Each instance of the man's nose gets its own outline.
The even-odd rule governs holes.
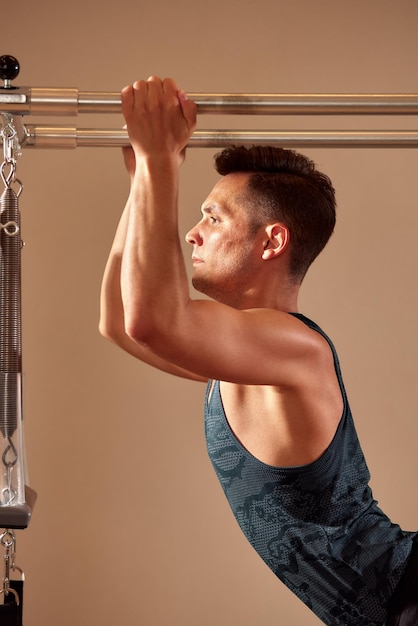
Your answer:
[[[192,245],[201,245],[202,241],[202,238],[196,225],[186,234],[185,238],[186,242]]]

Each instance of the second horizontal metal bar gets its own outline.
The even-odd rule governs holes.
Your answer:
[[[285,131],[229,130],[199,130],[192,134],[188,147],[214,148],[232,145],[274,144],[286,147],[389,147],[414,148],[418,147],[418,131]],[[121,147],[129,145],[128,133],[124,130],[65,127],[53,127],[42,125],[27,125],[25,128],[26,136],[22,147],[47,148],[106,147]]]

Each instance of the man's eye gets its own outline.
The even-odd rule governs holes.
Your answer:
[[[219,222],[219,220],[215,217],[214,216],[210,216],[211,223],[214,224]]]

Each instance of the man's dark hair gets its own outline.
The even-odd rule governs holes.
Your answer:
[[[270,146],[232,146],[215,155],[215,169],[223,176],[231,173],[246,172],[250,174],[247,188],[248,194],[246,198],[253,212],[254,229],[272,220],[282,222],[290,230],[290,274],[298,281],[302,280],[309,266],[323,249],[333,232],[336,218],[335,211],[336,205],[334,189],[329,177],[315,169],[315,164],[305,156],[291,150]]]

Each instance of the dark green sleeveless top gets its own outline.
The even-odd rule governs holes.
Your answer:
[[[208,386],[205,413],[205,429],[209,456],[237,521],[248,540],[272,571],[328,626],[375,626],[384,624],[389,600],[405,568],[416,533],[406,532],[396,525],[379,509],[368,484],[370,476],[357,436],[343,383],[337,355],[332,342],[315,323],[299,314],[293,314],[322,335],[330,345],[344,402],[343,414],[332,443],[317,461],[307,465],[281,468],[268,465],[258,460],[243,447],[230,428],[222,404],[219,381],[215,381],[209,398],[210,382]]]

